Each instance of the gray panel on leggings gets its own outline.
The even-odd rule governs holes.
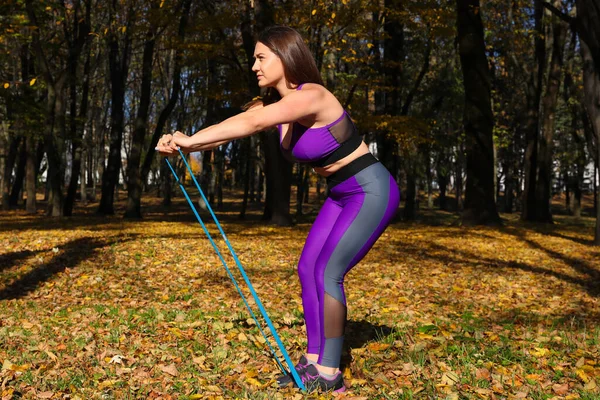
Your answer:
[[[378,189],[379,196],[365,194],[364,202],[357,216],[343,235],[328,261],[325,271],[325,277],[330,276],[341,276],[351,261],[358,253],[377,228],[385,214],[389,200],[389,179],[386,170],[383,174],[379,171],[386,168],[380,163],[376,163],[359,172],[355,177],[358,183],[363,187],[370,182],[371,185],[378,183],[380,187],[371,189]],[[334,298],[343,304],[344,302],[340,287],[334,280],[325,278],[325,291]],[[380,175],[386,176],[385,180],[376,178],[378,171]],[[333,271],[336,267],[345,269],[341,271]]]
[[[320,364],[327,367],[336,368],[339,366],[339,357],[342,353],[344,340],[344,336],[333,338],[325,338],[325,347],[326,351],[324,351]]]

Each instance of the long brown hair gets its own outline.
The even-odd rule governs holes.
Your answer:
[[[258,37],[258,41],[266,46],[275,54],[279,57],[283,65],[284,75],[289,84],[296,85],[307,83],[316,83],[324,86],[324,84],[312,54],[299,33],[292,28],[284,26],[276,25],[264,30]],[[280,99],[279,93],[273,88],[267,88],[262,99],[245,106],[244,108],[249,108],[258,102],[262,102],[265,105],[273,103]]]

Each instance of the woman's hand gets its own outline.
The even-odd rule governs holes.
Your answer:
[[[177,131],[172,134],[167,134],[162,136],[158,141],[156,149],[161,155],[166,156],[172,155],[178,153],[179,148],[183,153],[188,153],[192,151],[190,147],[190,137],[189,137],[181,132]]]

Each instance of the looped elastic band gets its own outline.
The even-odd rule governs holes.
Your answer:
[[[226,236],[219,222],[201,188],[197,181],[191,168],[187,161],[183,152],[179,149],[180,155],[186,167],[217,227],[229,250],[244,280],[258,307],[260,312],[268,327],[283,357],[289,368],[289,372],[284,368],[256,316],[228,266],[219,249],[198,213],[194,205],[182,183],[167,157],[164,158],[174,176],[198,221],[202,227],[212,245],[226,270],[234,285],[264,338],[278,365],[283,372],[291,374],[297,386],[304,391],[305,387],[290,358],[266,311],[252,285],[234,250]]]

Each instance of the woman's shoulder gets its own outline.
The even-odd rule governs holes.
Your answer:
[[[316,83],[305,83],[300,85],[299,85],[297,90],[304,92],[310,92],[314,95],[311,96],[314,101],[337,101],[336,96],[324,86],[320,84]]]
[[[326,92],[330,93],[329,90],[322,85],[317,83],[302,83],[297,86],[297,90],[301,90],[304,91],[309,90],[313,90],[322,92]]]

